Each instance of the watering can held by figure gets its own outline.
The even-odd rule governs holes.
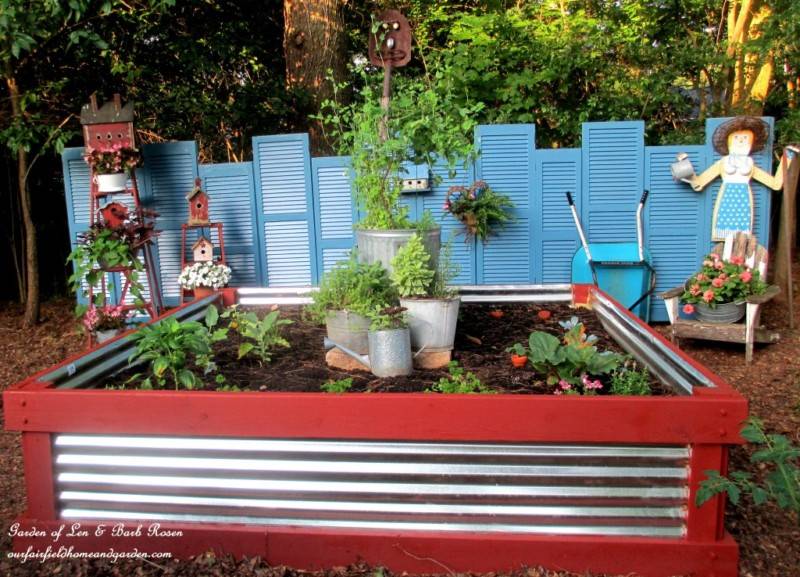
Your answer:
[[[696,173],[687,153],[679,153],[676,157],[676,161],[670,165],[671,173],[674,180],[685,182],[691,184],[690,180]]]

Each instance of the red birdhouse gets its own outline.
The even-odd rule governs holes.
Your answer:
[[[208,239],[202,236],[193,244],[192,249],[194,262],[204,262],[213,260],[213,252],[214,246]]]
[[[189,202],[189,225],[204,225],[209,224],[209,201],[207,193],[200,188],[201,181],[198,177],[195,181],[195,186],[192,190],[186,197]]]
[[[128,218],[128,208],[124,205],[118,202],[112,202],[103,207],[100,211],[103,223],[109,228],[115,229],[121,227],[126,219]]]
[[[96,95],[92,94],[90,98],[90,102],[82,107],[80,120],[83,127],[83,131],[85,146],[98,150],[109,151],[116,145],[128,148],[134,147],[134,131],[133,127],[134,113],[133,104],[129,102],[123,106],[119,94],[114,94],[113,101],[105,103],[102,107],[98,107]]]

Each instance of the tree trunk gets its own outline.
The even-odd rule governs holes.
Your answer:
[[[39,277],[38,270],[38,256],[35,225],[32,216],[30,193],[27,186],[28,160],[27,152],[21,146],[17,152],[17,169],[18,187],[25,242],[25,262],[27,281],[27,290],[25,300],[25,307],[24,322],[25,326],[32,326],[39,321],[40,311]],[[13,74],[7,71],[6,79],[12,110],[12,115],[15,120],[21,121],[23,116],[20,100],[19,89]]]
[[[763,103],[766,99],[773,75],[774,63],[771,55],[761,56],[751,52],[746,54],[743,48],[745,44],[759,37],[762,24],[771,14],[770,8],[760,0],[730,0],[728,12],[728,44],[725,56],[734,61],[728,72],[728,112],[743,112],[757,116],[763,114]]]
[[[308,95],[313,113],[317,113],[322,102],[333,97],[333,88],[326,78],[328,71],[332,71],[334,81],[339,82],[344,78],[346,71],[344,25],[342,13],[342,0],[284,0],[284,50],[286,65],[286,81],[288,89],[301,89]],[[320,123],[316,120],[309,128],[312,150],[316,152],[321,152],[329,149],[324,142]]]

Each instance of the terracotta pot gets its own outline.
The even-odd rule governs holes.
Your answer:
[[[512,354],[511,359],[512,365],[516,368],[522,368],[526,365],[528,361],[528,357],[524,355],[520,355]]]
[[[548,310],[539,310],[537,314],[538,318],[542,320],[548,320],[551,316],[551,312]]]
[[[193,289],[193,294],[195,299],[199,299],[207,297],[212,295],[216,293],[216,289],[209,287],[200,286]]]
[[[496,319],[500,319],[504,316],[504,312],[501,310],[494,310],[489,312],[490,316]]]

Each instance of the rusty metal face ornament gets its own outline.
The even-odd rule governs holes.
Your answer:
[[[377,22],[380,22],[377,32],[369,34],[369,58],[372,65],[399,67],[405,66],[411,59],[411,32],[409,23],[403,14],[396,10],[386,10],[377,17]]]

